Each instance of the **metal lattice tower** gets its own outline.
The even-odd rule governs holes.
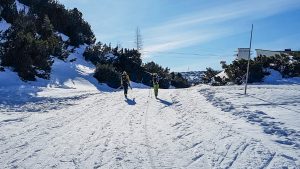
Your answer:
[[[137,27],[136,31],[136,35],[135,39],[136,37],[135,41],[136,45],[136,49],[141,53],[143,45],[142,42],[142,38],[139,27]]]

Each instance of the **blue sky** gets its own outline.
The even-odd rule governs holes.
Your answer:
[[[300,0],[204,0],[98,0],[58,0],[68,8],[72,8],[76,7],[82,12],[85,19],[90,23],[98,41],[114,45],[121,44],[122,47],[131,48],[135,47],[134,41],[136,28],[139,26],[143,40],[143,62],[154,61],[163,66],[171,68],[172,71],[205,70],[206,66],[221,70],[220,61],[224,60],[229,63],[234,59],[234,55],[237,48],[244,47],[249,47],[249,43],[251,24],[254,23],[253,48],[276,50],[282,50],[286,48],[290,48],[296,50],[300,50]]]

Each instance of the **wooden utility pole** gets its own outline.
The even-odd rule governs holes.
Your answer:
[[[246,76],[245,87],[244,93],[246,96],[247,92],[247,86],[249,75],[250,60],[251,51],[252,43],[252,39],[253,27],[253,23],[252,26],[251,31],[250,44],[248,57],[247,72]]]

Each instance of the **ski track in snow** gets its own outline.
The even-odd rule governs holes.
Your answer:
[[[154,99],[148,89],[136,89],[129,91],[129,100],[124,99],[122,92],[103,92],[91,91],[64,97],[57,100],[53,98],[44,98],[17,105],[1,104],[0,109],[0,154],[0,164],[1,168],[105,168],[285,168],[299,168],[299,131],[285,128],[281,123],[272,122],[271,116],[244,108],[244,116],[235,109],[236,105],[216,96],[217,89],[210,89],[206,87],[197,87],[179,90],[159,90],[159,99]],[[267,127],[280,130],[273,133],[261,132],[259,136],[247,134],[242,126],[253,127],[258,131],[264,122],[268,124]],[[283,145],[275,141],[272,137],[284,139],[291,141],[290,145]],[[280,135],[284,131],[287,135]],[[270,133],[274,136],[269,138]]]
[[[286,145],[290,145],[294,147],[298,150],[300,149],[300,131],[286,127],[284,122],[279,121],[275,118],[262,111],[258,110],[250,111],[248,107],[244,105],[240,107],[238,107],[229,101],[230,98],[227,98],[223,96],[219,97],[215,96],[218,90],[210,90],[208,88],[199,90],[200,94],[201,93],[206,97],[208,101],[212,102],[212,104],[224,111],[233,113],[234,115],[242,117],[248,120],[249,122],[259,124],[263,129],[264,133],[272,135],[280,136],[280,139],[275,142]],[[259,98],[252,94],[249,96],[263,102],[255,105],[256,106],[276,106],[281,109],[285,109],[299,115],[300,111],[294,108],[283,107],[283,105],[295,104],[300,103],[300,98],[293,97],[298,100],[283,101],[285,102],[277,104],[271,102],[266,99]],[[242,98],[245,96],[236,92],[237,98]],[[254,106],[248,103],[248,106]],[[285,99],[287,100],[291,98]]]

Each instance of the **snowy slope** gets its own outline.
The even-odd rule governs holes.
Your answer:
[[[72,78],[76,84],[66,81],[67,88],[44,88],[36,94],[39,99],[28,102],[16,102],[12,105],[8,104],[0,108],[0,167],[5,168],[110,168],[266,168],[299,168],[300,153],[299,148],[299,96],[300,86],[273,86],[250,86],[249,96],[242,96],[242,87],[238,86],[217,87],[199,86],[188,89],[160,90],[158,100],[154,100],[152,92],[148,89],[134,89],[129,91],[129,100],[124,100],[122,91],[112,92],[102,92],[101,89],[93,88],[84,91],[81,86],[94,86],[85,84],[91,82],[76,78]]]
[[[70,47],[69,50],[74,52],[69,55],[68,60],[64,61],[55,58],[52,66],[52,70],[50,80],[41,79],[37,79],[37,81],[31,82],[24,82],[20,80],[16,73],[11,71],[12,70],[6,67],[5,72],[0,72],[0,89],[4,87],[21,87],[25,88],[40,87],[55,87],[76,88],[80,89],[81,85],[87,85],[86,88],[94,88],[99,85],[96,80],[92,77],[94,72],[95,66],[88,62],[83,59],[82,55],[86,47],[87,46],[83,45],[78,48]],[[81,82],[77,84],[79,85],[75,85],[76,82]],[[70,61],[75,59],[75,61]]]
[[[82,54],[87,46],[83,45],[78,48],[75,48],[73,53],[70,54],[67,61],[64,61],[56,59],[52,67],[51,77],[50,80],[41,79],[37,79],[37,81],[31,82],[24,82],[20,80],[16,73],[9,68],[5,68],[5,72],[0,72],[0,107],[4,108],[9,105],[13,105],[16,103],[28,102],[34,102],[38,100],[42,102],[45,98],[50,99],[48,97],[52,96],[57,97],[56,93],[65,93],[61,96],[68,96],[71,92],[72,97],[78,97],[87,93],[90,93],[90,91],[99,91],[103,92],[107,91],[111,91],[113,90],[105,85],[99,85],[96,79],[93,76],[95,67],[92,63],[87,62],[83,59]],[[33,103],[32,103],[31,108],[36,109],[34,108],[41,109]],[[49,93],[45,97],[39,95],[42,93]],[[21,112],[20,107],[16,106],[15,109],[17,109]],[[75,58],[77,59],[74,62],[69,62]],[[72,47],[69,49],[73,51]],[[78,94],[74,96],[74,93]]]

